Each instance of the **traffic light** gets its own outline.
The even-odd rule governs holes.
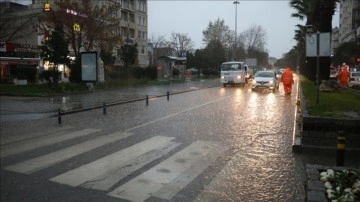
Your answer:
[[[358,64],[360,64],[360,57],[356,57],[355,62]]]

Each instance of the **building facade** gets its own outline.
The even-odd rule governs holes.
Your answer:
[[[45,8],[45,4],[53,5],[54,0],[32,0],[32,4],[28,5],[24,5],[10,2],[1,2],[0,17],[0,34],[1,78],[11,77],[11,67],[22,65],[29,65],[42,67],[44,65],[40,57],[40,51],[39,47],[42,43],[45,37],[37,32],[33,27],[34,23],[33,20],[37,20],[38,16],[43,14]],[[149,61],[147,47],[148,24],[147,5],[147,0],[94,0],[92,4],[116,3],[120,5],[119,10],[114,17],[120,21],[120,27],[114,31],[121,35],[123,39],[123,44],[137,44],[138,55],[135,66],[142,67],[148,67]],[[124,65],[119,56],[120,45],[113,48],[113,55],[117,58],[114,65],[119,66]],[[51,9],[55,9],[52,5]],[[94,47],[95,50],[99,49]]]
[[[40,52],[39,44],[39,37],[37,33],[33,28],[33,23],[37,18],[39,12],[36,8],[34,9],[29,6],[19,4],[10,2],[1,2],[0,17],[0,74],[1,82],[12,82],[9,80],[16,78],[17,69],[24,67],[38,67],[41,60],[39,56]]]
[[[339,47],[340,43],[339,45],[339,29],[340,28],[336,27],[332,29],[331,38],[331,55],[334,55],[335,51],[336,48]]]
[[[148,42],[147,43],[148,34],[147,29],[148,31],[147,4],[147,0],[118,0],[122,7],[120,13],[119,19],[121,22],[121,34],[125,43],[132,44],[137,44],[138,54],[138,66],[145,67],[149,65],[149,60],[147,48]],[[117,65],[122,64],[118,57]],[[119,49],[116,50],[117,54],[115,55],[119,55]]]
[[[359,44],[360,34],[358,30],[360,30],[360,1],[358,0],[341,0],[340,2],[339,29],[339,42],[340,44],[346,42],[358,42]]]

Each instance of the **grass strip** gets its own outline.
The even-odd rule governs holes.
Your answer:
[[[315,83],[311,81],[306,79],[301,79],[301,85],[306,103],[306,105],[309,115],[314,116],[326,117],[337,118],[351,118],[351,114],[349,117],[349,114],[355,113],[360,114],[360,92],[355,92],[349,89],[341,89],[337,92],[319,92],[319,104],[316,104],[316,88]]]

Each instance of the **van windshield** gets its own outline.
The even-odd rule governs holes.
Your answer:
[[[222,64],[221,69],[223,71],[238,71],[242,69],[241,64],[237,63],[232,63],[234,64]]]

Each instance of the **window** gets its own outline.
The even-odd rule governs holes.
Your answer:
[[[145,17],[139,16],[138,15],[138,20],[137,24],[140,25],[145,26],[146,25],[146,21]]]
[[[128,21],[128,13],[124,11],[121,11],[121,17],[124,21]]]
[[[135,23],[135,15],[130,13],[129,16],[129,21],[133,23]]]
[[[146,39],[146,33],[142,31],[138,31],[138,38],[141,39]]]
[[[142,45],[141,48],[141,54],[145,54],[145,45]]]
[[[145,7],[146,4],[144,2],[140,1],[138,1],[137,10],[139,11],[146,12],[146,5]]]

